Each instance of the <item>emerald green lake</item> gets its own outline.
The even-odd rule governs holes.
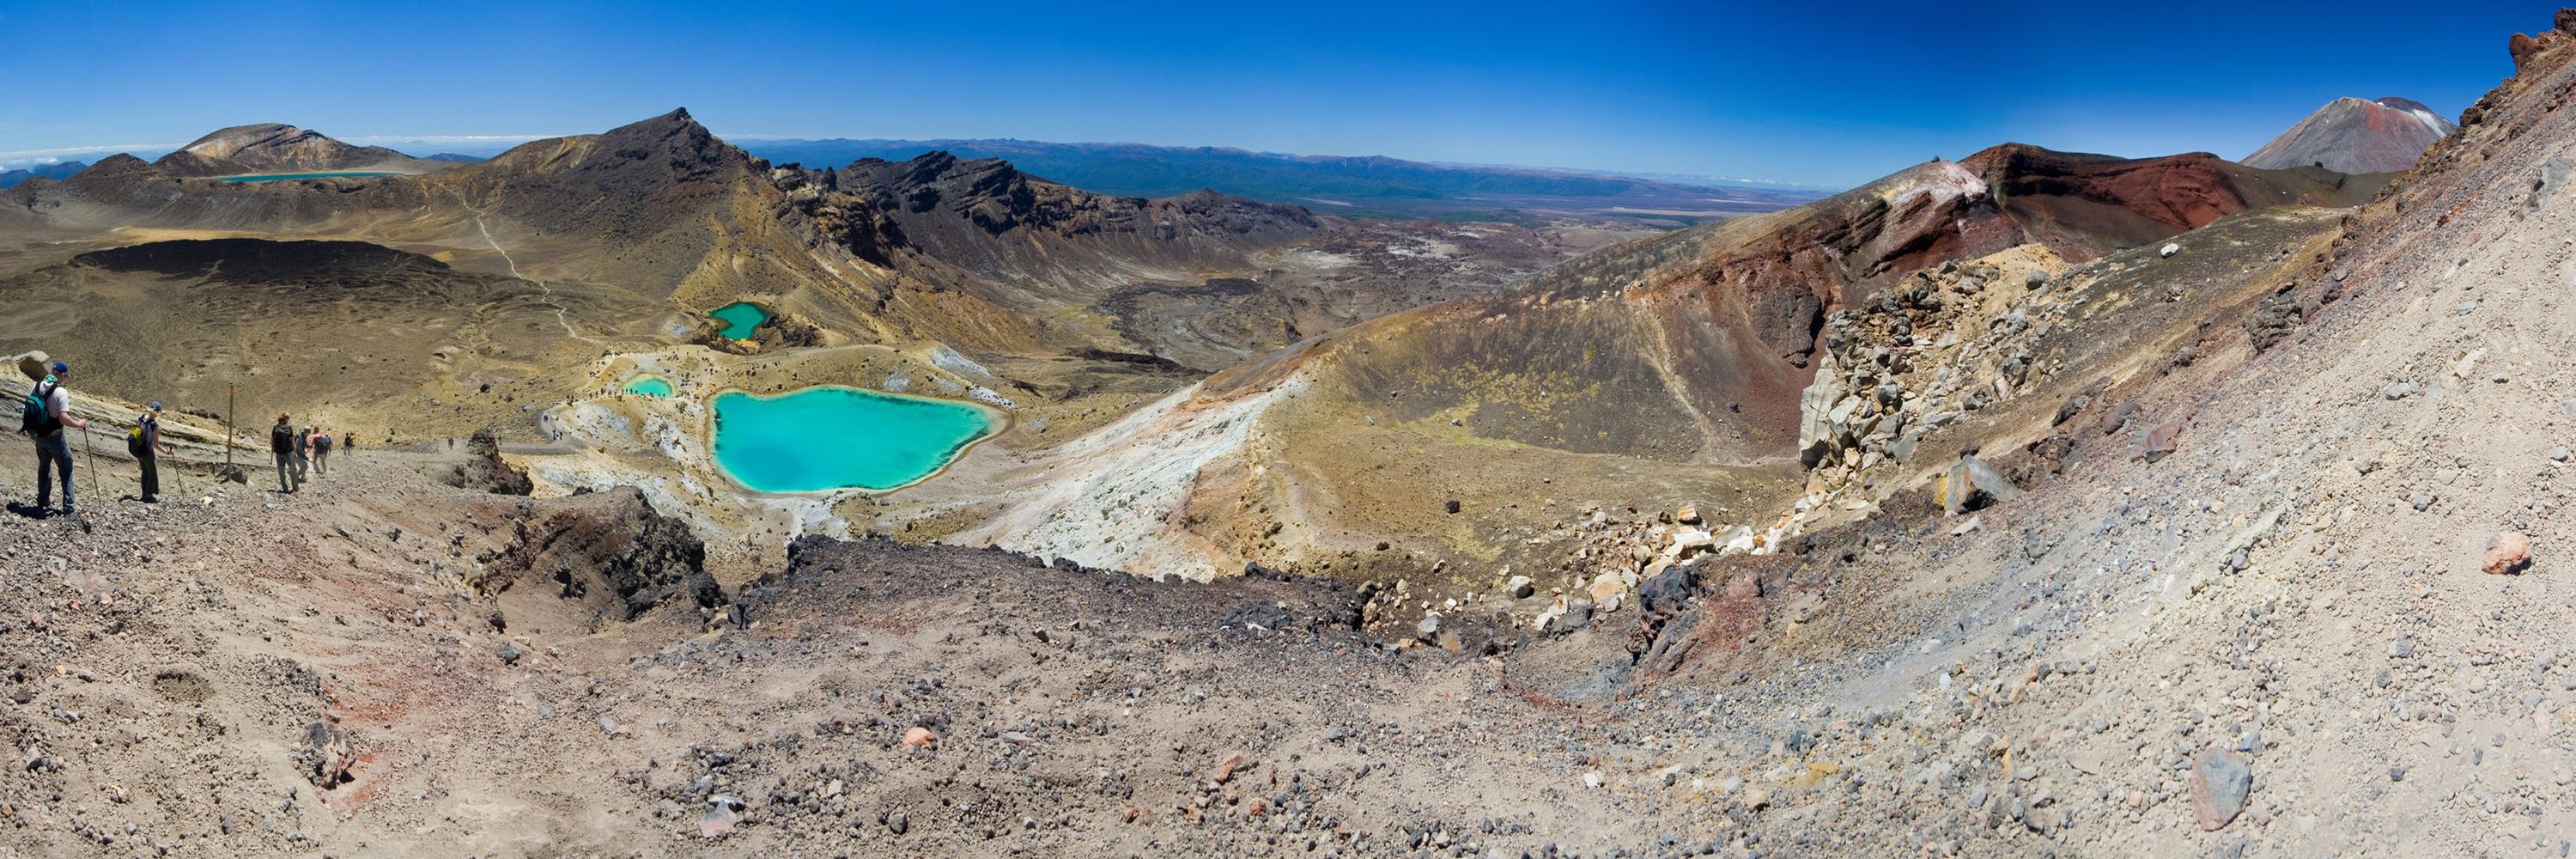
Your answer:
[[[219,177],[219,181],[232,182],[259,182],[329,178],[357,178],[396,175],[386,171],[341,171],[339,172],[322,172],[255,175]]]
[[[621,389],[626,392],[657,398],[670,397],[674,392],[674,387],[669,380],[657,376],[643,375],[628,381]]]
[[[971,443],[995,431],[994,421],[985,410],[957,403],[892,395],[846,386],[818,386],[769,397],[730,390],[713,398],[713,457],[718,467],[746,488],[761,492],[793,493],[853,488],[876,490],[893,489],[936,473]]]
[[[728,324],[720,333],[726,338],[739,340],[751,338],[759,325],[766,321],[768,314],[757,305],[747,302],[737,302],[711,311],[711,315]]]

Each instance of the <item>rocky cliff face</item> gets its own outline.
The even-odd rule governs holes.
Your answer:
[[[2455,129],[2457,125],[2415,101],[2394,97],[2369,100],[2346,97],[2321,107],[2247,157],[2243,163],[2256,168],[2281,169],[2312,166],[2345,173],[2399,172],[2413,168],[2430,145]]]

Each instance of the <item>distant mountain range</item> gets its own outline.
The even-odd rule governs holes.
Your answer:
[[[1691,221],[1777,210],[1823,197],[1826,192],[1711,182],[1702,183],[1562,169],[1432,164],[1377,156],[1301,156],[1214,147],[1171,147],[1124,143],[1059,143],[1017,140],[828,140],[745,140],[743,148],[774,163],[836,168],[866,159],[902,162],[932,151],[944,151],[964,159],[1001,158],[1029,173],[1086,190],[1118,196],[1164,198],[1201,190],[1312,207],[1321,213],[1431,216],[1519,211]]]
[[[2314,166],[2345,173],[2399,172],[2413,168],[2431,144],[2451,132],[2457,125],[2418,102],[2394,97],[2369,100],[2347,97],[2326,104],[2247,157],[2243,163],[2257,168],[2274,169]]]
[[[63,179],[79,172],[88,166],[87,162],[75,161],[68,161],[51,164],[37,165],[31,167],[0,171],[0,189],[12,187],[32,178]]]

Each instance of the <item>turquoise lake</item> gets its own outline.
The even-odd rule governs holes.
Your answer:
[[[714,415],[713,457],[719,468],[745,487],[760,492],[792,493],[854,488],[870,490],[893,489],[936,473],[968,445],[994,431],[994,421],[985,410],[963,404],[893,395],[844,386],[819,386],[770,397],[729,390],[709,401]]]
[[[643,375],[632,379],[622,386],[622,391],[657,398],[665,398],[674,394],[674,387],[670,381],[659,376]]]
[[[766,321],[768,314],[757,305],[747,302],[737,302],[711,311],[711,315],[728,324],[720,333],[726,338],[738,340],[751,338],[759,325]]]
[[[396,175],[385,171],[345,171],[341,172],[323,172],[253,175],[247,176],[220,177],[220,181],[233,182],[260,182],[328,178],[357,178]]]

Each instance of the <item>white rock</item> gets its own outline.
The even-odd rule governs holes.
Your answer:
[[[2160,248],[2160,257],[2169,258],[2177,254],[2182,249],[2178,243],[2169,243]]]

